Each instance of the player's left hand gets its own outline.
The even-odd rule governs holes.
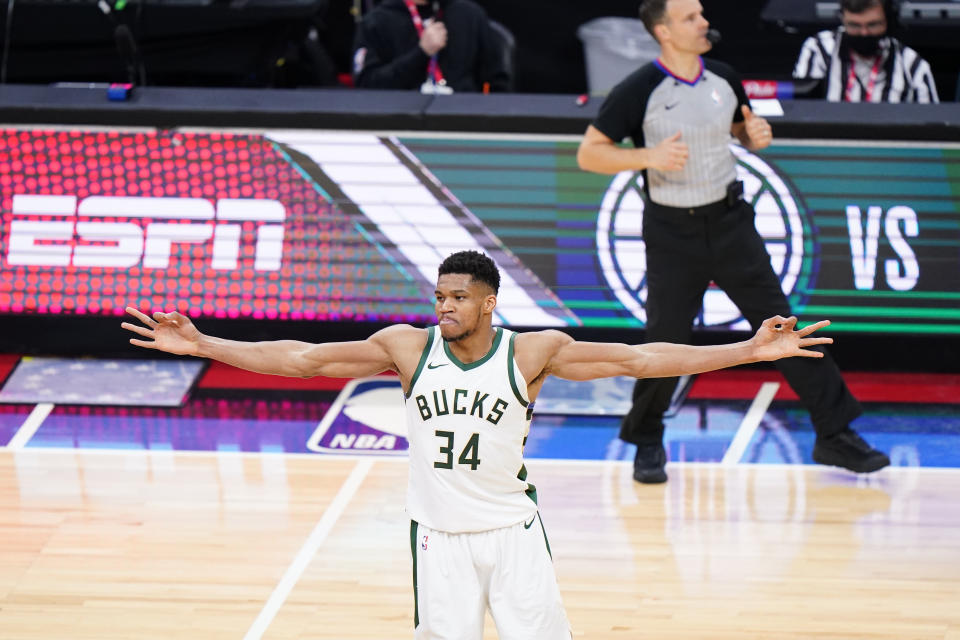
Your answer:
[[[768,121],[764,118],[754,114],[748,105],[742,105],[741,109],[744,119],[747,134],[754,150],[758,150],[768,147],[772,142],[772,128]]]
[[[817,330],[829,325],[831,321],[823,320],[798,330],[795,327],[798,319],[794,316],[787,318],[780,316],[774,316],[764,321],[752,339],[757,359],[763,361],[775,360],[786,357],[797,356],[819,358],[823,357],[823,352],[807,349],[812,346],[833,343],[832,338],[824,337],[808,337]]]

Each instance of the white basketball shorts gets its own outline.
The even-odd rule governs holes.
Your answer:
[[[415,603],[415,640],[482,640],[485,612],[488,607],[501,640],[570,640],[572,636],[561,598],[547,541],[540,517],[537,513],[531,520],[507,527],[483,532],[454,534],[437,531],[411,521],[411,538]]]

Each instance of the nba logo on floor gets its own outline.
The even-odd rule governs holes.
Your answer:
[[[406,454],[408,447],[402,388],[398,378],[384,376],[350,381],[343,389],[308,440],[307,447],[310,451],[325,453],[366,453],[380,455],[391,455]]]

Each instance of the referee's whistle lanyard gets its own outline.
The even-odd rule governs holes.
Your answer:
[[[871,70],[868,81],[868,85],[865,89],[856,74],[856,60],[852,52],[850,54],[850,67],[846,87],[845,96],[847,102],[852,102],[853,90],[855,86],[859,84],[863,90],[863,98],[862,102],[870,102],[879,73],[881,63],[883,56],[877,55]]]
[[[436,53],[430,59],[428,66],[428,78],[437,86],[445,86],[446,82],[438,63]],[[417,32],[418,37],[422,37],[425,27],[424,23],[413,0],[404,0],[412,19],[415,28]],[[442,20],[442,11],[437,7],[435,11],[434,19],[438,20]]]

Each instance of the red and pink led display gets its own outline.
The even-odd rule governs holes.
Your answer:
[[[349,218],[271,141],[259,135],[0,129],[0,313],[122,314],[128,304],[147,310],[177,310],[195,316],[341,320],[415,320],[432,314],[416,285],[395,268]]]

